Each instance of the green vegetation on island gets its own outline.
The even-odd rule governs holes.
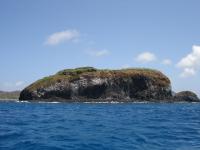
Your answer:
[[[178,102],[182,101],[193,102],[200,102],[200,100],[194,92],[188,91],[184,91],[177,93],[173,92],[171,87],[171,83],[168,77],[158,70],[142,68],[131,68],[118,70],[102,69],[98,69],[91,67],[80,67],[82,68],[68,69],[62,70],[53,75],[46,77],[35,82],[30,85],[23,90],[20,95],[19,100],[38,101],[38,100],[47,101],[55,101],[55,100],[67,102],[77,102],[93,101],[95,102],[110,101],[133,102],[138,101],[171,102]]]
[[[67,69],[60,71],[54,75],[48,76],[41,79],[30,85],[27,89],[30,89],[28,90],[33,91],[37,89],[42,87],[43,88],[47,87],[56,83],[63,82],[69,82],[74,80],[78,80],[81,76],[88,77],[86,76],[101,78],[129,77],[130,75],[131,77],[138,76],[148,76],[149,78],[153,78],[157,80],[157,84],[163,85],[166,86],[170,84],[170,80],[159,71],[157,70],[145,68],[130,68],[117,70],[103,69],[98,69],[91,67],[78,67],[80,68],[71,69]]]
[[[73,101],[105,101],[109,100],[112,101],[132,101],[159,100],[157,101],[169,99],[172,97],[171,84],[169,78],[159,71],[157,70],[142,68],[130,68],[117,70],[105,69],[98,69],[91,67],[80,67],[82,68],[68,69],[62,70],[53,75],[43,78],[33,83],[27,87],[21,92],[19,100],[45,100],[45,101],[58,99],[56,100]]]

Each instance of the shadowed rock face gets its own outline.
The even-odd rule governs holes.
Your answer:
[[[196,94],[190,91],[181,91],[183,92],[176,93],[174,97],[174,100],[176,101],[180,101],[195,102],[200,102],[200,100]]]
[[[170,80],[164,75],[158,71],[147,69],[135,69],[113,70],[98,70],[89,66],[84,68],[80,68],[63,70],[52,76],[46,77],[32,84],[23,90],[20,95],[20,100],[38,100],[49,101],[53,100],[68,101],[110,101],[145,101],[166,100],[171,98],[172,96]]]

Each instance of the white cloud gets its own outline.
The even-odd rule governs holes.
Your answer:
[[[1,85],[4,87],[9,87],[13,86],[13,83],[9,82],[5,82]]]
[[[154,54],[150,52],[144,52],[140,54],[136,57],[136,61],[144,63],[151,62],[155,61],[157,59],[155,55],[156,54]]]
[[[26,83],[23,81],[18,81],[14,82],[5,82],[3,85],[6,87],[19,87],[24,85]]]
[[[120,68],[124,69],[132,67],[131,66],[127,64],[124,65]]]
[[[196,68],[200,67],[200,46],[195,46],[195,44],[192,48],[192,52],[185,57],[180,60],[177,65],[178,67],[183,68],[187,68],[185,67],[192,68]]]
[[[24,83],[24,81],[17,81],[15,84],[15,86],[22,86]]]
[[[200,68],[200,46],[198,46],[194,45],[192,48],[192,52],[190,53],[186,56],[181,59],[177,64],[178,67],[184,70],[183,71],[181,74],[181,77],[185,77],[194,76]]]
[[[78,39],[80,35],[80,33],[76,30],[67,30],[63,31],[54,33],[48,37],[45,43],[45,44],[50,45],[55,45],[65,42],[70,41],[74,41],[75,43]]]
[[[20,90],[24,88],[26,85],[24,81],[17,81],[15,82],[8,82],[0,83],[0,89],[6,91]]]
[[[192,76],[196,74],[196,71],[192,68],[184,68],[183,72],[179,75],[182,77],[183,77],[183,78]]]
[[[86,53],[92,56],[99,57],[106,56],[110,54],[110,52],[106,49],[98,50],[94,49],[90,49],[90,50],[85,51],[88,52]]]
[[[172,63],[173,62],[169,59],[164,59],[162,62],[162,64],[167,65],[171,65]]]

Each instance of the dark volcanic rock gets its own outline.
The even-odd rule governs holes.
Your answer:
[[[83,68],[69,69],[61,71],[56,74],[52,76],[46,77],[42,79],[37,81],[26,88],[21,92],[19,100],[41,100],[46,101],[57,100],[69,102],[79,101],[83,102],[84,101],[158,101],[167,100],[172,98],[172,94],[170,80],[164,75],[160,72],[155,70],[145,69],[134,69],[112,70],[98,70],[94,68],[90,67],[85,67]]]
[[[190,91],[181,91],[183,92],[176,93],[174,96],[174,101],[179,101],[194,102],[200,102],[200,100],[196,94]]]

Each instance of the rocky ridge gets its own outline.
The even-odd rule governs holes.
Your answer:
[[[119,101],[126,102],[145,101],[167,102],[182,101],[199,101],[198,97],[194,93],[190,92],[186,92],[178,93],[173,96],[171,87],[171,83],[168,77],[167,77],[162,73],[160,71],[148,69],[133,69],[111,70],[101,70],[91,67],[81,67],[83,68],[69,69],[63,70],[59,72],[54,75],[39,80],[32,84],[27,87],[21,92],[19,100],[40,101],[54,101],[75,102],[79,102],[92,101],[96,102],[111,101]]]

